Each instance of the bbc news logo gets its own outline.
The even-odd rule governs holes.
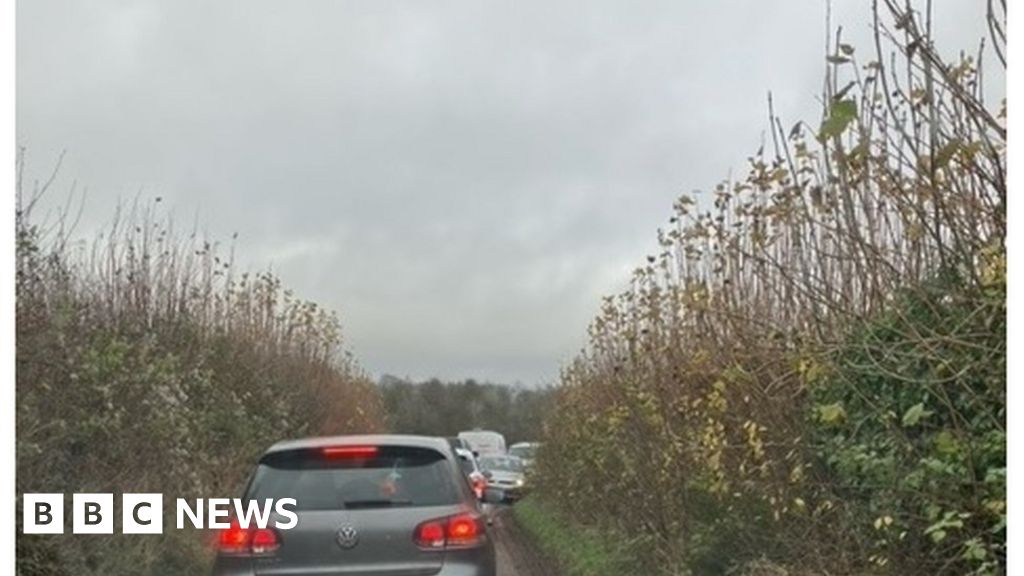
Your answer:
[[[196,499],[194,505],[184,498],[178,498],[175,502],[176,528],[180,530],[189,525],[194,528],[229,529],[234,521],[245,530],[252,524],[261,529],[270,525],[281,530],[293,529],[299,520],[294,510],[296,500],[290,498],[260,501],[222,498]],[[163,495],[158,493],[122,494],[120,509],[120,526],[122,534],[162,534],[164,529]],[[72,497],[72,534],[113,534],[116,514],[114,507],[114,495],[110,493],[75,493]],[[63,534],[65,529],[64,505],[66,497],[61,493],[23,494],[23,534]]]

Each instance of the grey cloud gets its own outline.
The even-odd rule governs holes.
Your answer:
[[[679,192],[711,186],[731,171],[741,173],[745,156],[757,147],[765,121],[765,94],[771,90],[784,117],[816,119],[823,62],[824,10],[822,2],[633,2],[275,1],[34,0],[18,4],[18,140],[29,149],[31,168],[42,172],[62,148],[68,150],[63,181],[76,180],[91,190],[82,231],[99,228],[119,196],[162,195],[176,213],[188,219],[196,210],[209,233],[223,239],[238,231],[238,259],[251,268],[272,265],[298,293],[339,310],[355,353],[375,373],[545,382],[580,347],[601,295],[620,289],[633,265],[654,248],[654,236]],[[939,31],[958,44],[971,45],[984,28],[963,26],[975,12],[964,4],[944,6]],[[846,22],[854,43],[865,43],[869,14],[864,3],[836,2],[836,20]]]

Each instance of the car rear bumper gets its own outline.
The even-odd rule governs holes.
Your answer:
[[[439,570],[423,572],[415,572],[415,576],[496,576],[496,561],[493,543],[488,540],[483,545],[476,548],[449,550],[437,553],[444,555],[444,561]],[[212,576],[257,576],[252,559],[245,557],[227,556],[219,555],[212,569]],[[309,573],[302,571],[292,571],[285,569],[278,573],[286,573],[290,576],[314,576],[314,573]],[[274,574],[279,572],[263,572]],[[315,572],[317,576],[323,572]]]
[[[503,501],[508,502],[513,502],[521,499],[525,492],[524,487],[518,487],[498,485],[490,485],[488,488],[501,492]]]

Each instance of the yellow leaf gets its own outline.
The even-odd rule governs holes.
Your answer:
[[[826,424],[838,424],[846,420],[846,413],[840,402],[837,402],[827,405],[818,406],[818,412],[819,420]]]

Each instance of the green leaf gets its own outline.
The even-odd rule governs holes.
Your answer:
[[[841,135],[849,125],[857,116],[857,106],[854,100],[847,99],[834,102],[831,107],[829,117],[822,123],[819,134],[821,139],[825,139]]]
[[[968,513],[946,512],[941,520],[932,524],[924,530],[924,534],[930,536],[934,543],[939,543],[946,538],[948,529],[962,529],[964,525],[963,520],[971,515]]]
[[[984,561],[988,553],[979,538],[971,538],[964,543],[964,550],[962,556],[965,560],[972,561]]]
[[[962,449],[961,443],[957,439],[949,430],[943,430],[934,437],[934,446],[938,453],[944,456],[954,456],[960,453]]]
[[[922,418],[925,418],[933,414],[933,412],[925,409],[922,403],[918,403],[906,411],[902,418],[902,425],[905,427],[915,426]]]

